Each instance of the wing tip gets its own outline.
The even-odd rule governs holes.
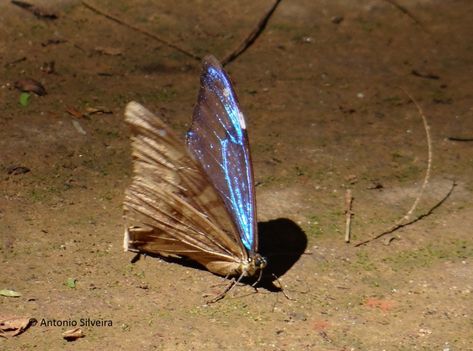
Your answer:
[[[208,54],[202,59],[202,63],[203,67],[211,66],[215,66],[220,68],[221,70],[222,68],[222,66],[220,62],[214,55]]]
[[[131,101],[126,105],[125,110],[125,114],[124,112],[127,121],[129,121],[136,117],[138,115],[139,115],[143,114],[143,110],[146,110],[144,106],[135,101]]]

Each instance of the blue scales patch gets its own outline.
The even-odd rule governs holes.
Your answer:
[[[199,162],[222,199],[238,231],[239,238],[248,251],[255,252],[256,248],[256,223],[253,176],[248,144],[245,121],[229,79],[219,65],[211,58],[204,66],[204,71],[201,78],[201,87],[198,103],[194,111],[193,124],[187,136],[187,142],[189,150],[194,157]]]

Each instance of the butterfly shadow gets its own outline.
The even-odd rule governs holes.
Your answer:
[[[307,236],[297,224],[291,220],[284,218],[277,219],[264,222],[258,222],[259,242],[259,253],[269,261],[261,277],[242,278],[241,283],[263,288],[272,292],[277,292],[282,290],[280,286],[274,283],[294,265],[305,251],[307,246]],[[169,263],[177,263],[183,266],[195,269],[204,270],[206,269],[198,263],[194,261],[183,258],[164,257],[157,254],[153,254],[147,253],[146,256],[157,258]],[[140,260],[141,254],[136,254],[131,261],[132,264]]]
[[[270,291],[281,291],[280,287],[273,283],[284,274],[296,263],[307,248],[307,237],[303,230],[294,222],[286,218],[279,218],[272,220],[258,223],[259,239],[259,253],[263,256],[267,258],[268,263],[259,282],[256,286],[264,288]]]

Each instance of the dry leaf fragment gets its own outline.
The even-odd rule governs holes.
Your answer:
[[[28,328],[36,323],[36,319],[32,318],[13,317],[7,318],[0,317],[0,337],[11,337],[16,336],[22,333]]]
[[[110,47],[96,47],[95,50],[96,51],[101,54],[112,56],[117,56],[122,54],[123,53],[123,49]]]
[[[72,123],[74,127],[80,134],[85,135],[88,133],[85,131],[77,120],[72,120]],[[75,285],[75,280],[72,279],[74,278],[68,278],[66,285],[72,288],[76,287],[71,285],[73,285],[73,281]]]
[[[13,166],[9,166],[6,168],[7,174],[12,175],[18,175],[27,173],[31,171],[28,167],[21,166],[17,165],[11,165]]]
[[[46,41],[41,43],[42,46],[45,47],[50,45],[54,45],[61,44],[67,42],[66,40],[62,39],[49,39]]]
[[[0,291],[0,296],[11,297],[21,297],[22,295],[22,294],[13,290],[3,289],[1,290]]]
[[[41,65],[40,70],[48,74],[51,74],[56,73],[55,70],[55,61],[47,61],[49,62],[45,62]]]
[[[112,112],[112,111],[106,108],[102,107],[88,107],[86,108],[86,112],[88,115],[97,114],[111,114]]]
[[[40,96],[46,95],[47,94],[45,89],[43,85],[39,82],[33,79],[28,78],[26,79],[21,79],[15,82],[14,85],[15,88],[23,92],[32,92]]]
[[[76,118],[80,118],[84,117],[83,113],[82,113],[78,110],[75,108],[71,106],[66,106],[66,112],[70,114],[71,115]]]
[[[65,340],[70,341],[75,341],[76,339],[84,337],[85,335],[81,329],[82,328],[77,328],[69,330],[68,330],[63,333],[62,335]]]
[[[24,9],[30,12],[34,15],[39,18],[51,20],[57,19],[58,15],[54,12],[44,7],[34,5],[24,1],[15,0],[11,0],[11,3]]]
[[[75,108],[71,106],[66,106],[66,112],[76,118],[86,118],[88,119],[91,115],[98,114],[111,114],[114,112],[113,111],[104,107],[87,107],[85,108],[85,112],[82,112]]]

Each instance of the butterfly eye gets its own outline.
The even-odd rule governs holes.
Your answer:
[[[267,259],[261,256],[257,256],[255,259],[254,263],[256,268],[261,269],[265,268],[267,264]]]

